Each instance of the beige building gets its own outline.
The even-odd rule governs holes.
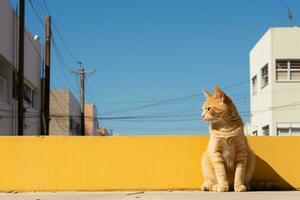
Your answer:
[[[49,135],[81,135],[81,112],[79,103],[70,90],[57,89],[59,90],[51,90],[50,95],[50,118],[49,131]],[[90,136],[100,135],[97,131],[98,127],[97,110],[95,105],[91,104],[85,104],[85,135]]]
[[[98,135],[103,136],[112,136],[112,134],[111,130],[109,130],[106,128],[101,127],[97,129]]]
[[[99,124],[98,126],[97,111],[96,106],[93,104],[85,104],[85,135],[90,136],[100,135],[99,134],[97,131]]]
[[[270,28],[256,44],[250,52],[250,77],[251,81],[250,85],[251,89],[250,101],[251,119],[251,129],[253,135],[300,135],[300,28],[296,27],[290,27],[288,28]]]
[[[0,135],[17,135],[17,113],[18,107],[17,107],[16,85],[18,61],[18,18],[11,6],[8,0],[1,0],[0,3]],[[41,70],[40,72],[41,64],[41,46],[37,36],[35,40],[32,34],[27,29],[24,38],[24,91],[24,105],[25,109],[24,130],[24,135],[40,135],[40,112],[41,108],[40,104],[41,100]]]
[[[49,135],[81,135],[80,132],[80,104],[71,92],[70,90],[51,90],[50,95],[50,118],[49,131]]]

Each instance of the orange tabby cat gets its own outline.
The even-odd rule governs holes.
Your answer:
[[[255,157],[248,145],[247,139],[244,134],[244,129],[243,122],[233,102],[221,89],[214,85],[215,93],[212,94],[205,92],[207,99],[203,106],[203,111],[202,116],[203,120],[210,122],[210,138],[208,146],[202,157],[202,169],[204,178],[204,182],[201,187],[201,190],[205,190],[221,192],[229,191],[229,188],[233,187],[235,192],[243,192],[250,189],[250,180],[254,171],[255,163]]]

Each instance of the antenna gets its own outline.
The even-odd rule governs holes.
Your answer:
[[[290,26],[293,26],[293,16],[291,11],[289,7],[287,6],[289,5],[284,6],[286,7],[288,13],[288,17],[290,24]]]

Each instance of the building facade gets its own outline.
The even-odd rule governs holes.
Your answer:
[[[113,134],[111,129],[109,130],[106,128],[100,127],[97,129],[98,135],[103,136],[112,136]]]
[[[81,128],[80,119],[80,104],[71,92],[70,90],[51,90],[50,93],[50,116],[49,131],[49,135],[81,135],[80,132],[80,126]]]
[[[300,28],[296,27],[290,27],[288,28],[270,28],[255,45],[250,52],[250,93],[251,129],[253,135],[276,135],[280,136],[291,135],[300,135]]]
[[[12,8],[8,0],[1,0],[0,3],[0,135],[17,135],[18,126],[17,121],[17,98],[16,94],[18,63],[18,18],[15,12]],[[24,135],[39,135],[40,133],[41,87],[41,73],[40,69],[41,65],[41,46],[38,38],[35,40],[32,34],[27,29],[24,38],[24,92],[24,106],[25,110],[24,129]]]
[[[95,105],[93,104],[85,104],[85,135],[90,136],[100,135],[97,130],[99,126],[97,116],[97,110]]]

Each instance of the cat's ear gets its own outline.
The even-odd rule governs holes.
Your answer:
[[[215,98],[220,101],[224,102],[227,96],[226,95],[219,87],[215,85],[214,87],[215,93]]]
[[[204,96],[208,97],[207,98],[212,96],[212,94],[204,90],[203,91]]]

